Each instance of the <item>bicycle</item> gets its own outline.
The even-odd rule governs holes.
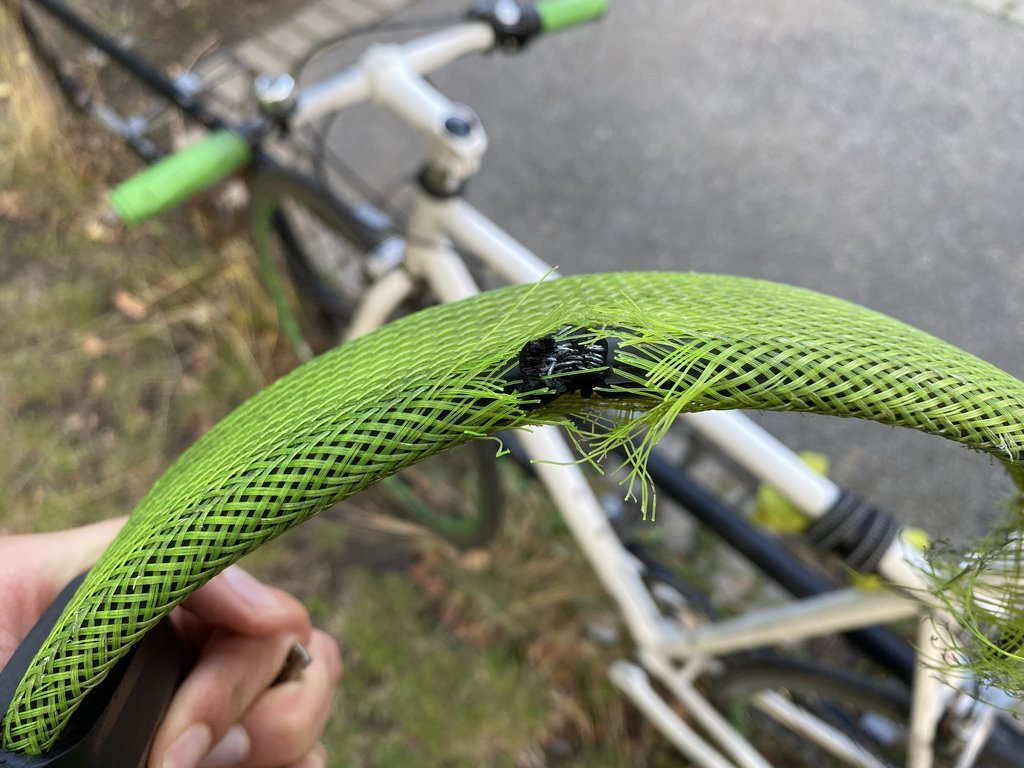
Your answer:
[[[444,275],[435,281],[435,289],[442,298],[454,299],[473,292],[472,282],[466,280],[457,254],[436,241],[436,232],[425,235],[415,229],[417,220],[422,222],[433,207],[435,216],[441,216],[440,208],[448,207],[449,212],[444,220],[444,230],[460,236],[470,245],[499,241],[508,249],[502,262],[514,278],[529,273],[531,279],[548,276],[549,269],[543,263],[511,245],[483,220],[456,197],[449,197],[445,203],[438,202],[438,194],[451,195],[458,187],[445,171],[451,169],[444,164],[463,159],[458,154],[442,156],[453,147],[477,151],[481,148],[470,146],[474,128],[473,119],[460,109],[450,109],[447,102],[435,101],[433,105],[442,104],[445,114],[457,113],[463,122],[456,125],[457,131],[445,126],[444,135],[452,134],[449,145],[443,145],[441,156],[432,158],[437,162],[433,173],[423,174],[424,184],[439,182],[431,198],[422,201],[421,218],[413,217],[415,237],[407,244],[407,262],[415,263],[418,251],[426,264],[433,250],[446,255],[443,268],[439,268],[436,274]],[[257,172],[254,186],[257,229],[257,242],[268,237],[270,224],[276,220],[270,214],[277,209],[280,198],[301,201],[333,230],[340,232],[356,241],[357,245],[375,250],[378,256],[395,246],[394,240],[381,235],[391,232],[380,224],[380,217],[368,217],[365,210],[335,208],[319,191],[310,195],[308,182],[280,170],[265,173],[262,180]],[[614,536],[608,536],[606,541],[591,535],[577,535],[584,549],[591,547],[591,556],[611,593],[617,596],[640,646],[648,648],[659,641],[654,636],[663,620],[661,609],[653,601],[643,579],[652,569],[645,574],[636,559],[626,551]],[[664,706],[664,702],[646,681],[646,674],[640,667],[624,665],[616,668],[614,679],[650,718],[657,723],[678,746],[693,757],[710,765],[718,765],[723,758],[714,755],[703,739]],[[812,515],[834,507],[839,493],[833,487],[805,472],[789,454],[781,451],[760,437],[756,449],[743,452],[747,460],[763,463],[769,455],[792,471],[790,495],[811,499]],[[353,324],[354,336],[377,324],[408,298],[413,286],[404,270],[392,269],[386,276],[373,286],[367,301],[360,305]],[[603,511],[598,505],[592,506],[589,512],[579,512],[581,505],[579,499],[590,493],[578,485],[565,494],[564,480],[556,479],[551,482],[564,493],[562,504],[572,524],[610,531]],[[838,615],[847,612],[851,600],[861,605],[848,591],[840,597],[822,600],[806,606],[801,615],[817,612],[825,605],[832,605],[834,621],[817,616],[807,620],[807,631],[831,631],[846,624],[850,617]],[[666,666],[663,661],[648,653],[643,660],[647,670],[668,683],[679,698],[700,709],[685,679],[692,669],[685,672]],[[762,764],[719,718],[709,714],[710,730],[726,733],[724,750],[743,764]],[[228,144],[229,166],[249,163],[248,146],[231,135],[221,135],[186,156],[193,158],[221,145]],[[914,610],[904,600],[864,599],[867,613],[877,609],[877,616],[905,615]],[[880,534],[879,544],[902,540],[894,538],[895,530],[882,518],[873,514],[866,520],[862,519],[855,525]],[[473,30],[464,30],[465,40],[474,39],[474,45],[490,45],[482,25],[475,25]],[[910,543],[893,544],[900,553],[891,555],[890,559],[918,556]],[[310,267],[310,260],[304,255],[292,256],[296,271]],[[885,558],[884,548],[879,546],[865,562],[858,551],[858,560],[863,568],[875,557]],[[762,632],[747,640],[753,646],[762,645],[772,632]],[[328,314],[337,313],[338,304],[331,298],[319,304]],[[859,750],[841,742],[838,751],[853,752],[855,760],[861,760]],[[423,90],[433,99],[440,98],[425,89],[430,87],[417,82],[410,88]],[[762,614],[764,623],[776,622],[780,614]],[[282,101],[267,100],[278,109],[283,103],[287,112],[289,97]],[[502,248],[485,245],[474,250],[484,253]],[[780,473],[774,467],[768,474],[778,483]],[[827,735],[821,739],[836,741],[835,733],[823,730]],[[857,549],[847,541],[839,540],[841,548]],[[549,468],[539,465],[538,474],[549,474]],[[687,653],[703,653],[704,649],[694,646]],[[199,175],[207,179],[207,166],[203,165]],[[778,710],[786,707],[776,701],[770,704]],[[565,462],[571,457],[564,453],[556,454]],[[374,302],[386,296],[388,302],[378,305]],[[669,483],[659,472],[658,483]],[[747,430],[731,434],[757,435]],[[354,90],[351,72],[348,86],[341,85]],[[160,189],[164,182],[157,181],[155,188]],[[589,14],[594,8],[584,5]],[[738,429],[734,424],[725,431]],[[286,116],[279,112],[274,119]],[[763,665],[771,668],[770,660]],[[927,721],[928,712],[921,716]],[[325,285],[331,285],[325,280],[320,280]]]

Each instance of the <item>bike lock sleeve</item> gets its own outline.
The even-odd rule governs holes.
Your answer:
[[[233,130],[216,131],[202,140],[178,152],[172,154],[115,188],[110,196],[111,206],[120,219],[129,225],[135,225],[182,202],[201,190],[225,178],[246,165],[251,160],[252,150],[243,136]]]
[[[21,677],[2,716],[3,748],[21,755],[47,755],[72,725],[80,703],[103,685],[111,669],[184,598],[241,557],[321,511],[422,458],[487,434],[533,424],[562,423],[612,400],[623,421],[588,445],[593,456],[627,441],[645,427],[644,439],[667,428],[680,412],[723,409],[784,410],[861,418],[933,433],[996,456],[1024,489],[1024,382],[937,339],[870,310],[803,289],[744,278],[653,272],[578,276],[491,291],[461,302],[429,307],[312,359],[239,407],[181,455],[145,497],[72,599]],[[1019,658],[1012,650],[997,658],[981,636],[956,652],[979,659],[980,679],[1024,687]],[[966,579],[943,579],[939,599],[971,610],[956,616],[970,631],[984,604],[955,589],[976,583],[970,570]],[[1014,583],[990,620],[1019,638],[1024,596]],[[640,498],[645,500],[644,454],[650,440],[631,452]],[[995,555],[1020,559],[1020,539],[1001,535]],[[963,572],[962,558],[956,557],[953,574]],[[521,376],[506,377],[518,364]]]

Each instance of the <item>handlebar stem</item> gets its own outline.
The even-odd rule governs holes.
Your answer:
[[[487,138],[478,118],[468,106],[454,103],[409,67],[403,48],[397,45],[383,45],[372,48],[363,59],[362,68],[369,82],[373,100],[389,108],[428,139],[430,148],[429,175],[441,181],[436,185],[443,195],[457,193],[464,181],[476,173],[487,147]]]
[[[481,22],[470,22],[403,44],[374,45],[362,57],[359,64],[334,77],[309,87],[297,95],[289,123],[292,128],[309,122],[320,115],[362,102],[372,101],[386,107],[428,139],[430,157],[423,177],[430,186],[430,193],[444,197],[459,194],[465,182],[476,173],[487,147],[487,138],[478,118],[468,106],[454,103],[424,79],[423,75],[469,53],[487,50],[493,47],[495,39],[493,28]]]
[[[306,88],[298,94],[295,112],[292,116],[291,126],[298,127],[328,113],[371,100],[391,105],[387,94],[379,90],[380,86],[372,82],[365,68],[366,61],[375,55],[373,48],[364,55],[360,64]],[[409,72],[422,76],[438,69],[468,54],[493,49],[495,42],[494,30],[485,22],[468,22],[441,31],[394,47],[400,52],[404,68]]]

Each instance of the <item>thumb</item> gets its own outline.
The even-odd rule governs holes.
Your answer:
[[[92,566],[123,525],[124,517],[78,528],[49,533],[0,537],[0,632],[21,640],[46,608],[72,579]]]

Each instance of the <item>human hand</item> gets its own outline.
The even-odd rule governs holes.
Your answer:
[[[171,617],[197,659],[187,677],[176,693],[154,739],[148,768],[213,768],[226,765],[248,768],[320,768],[327,765],[326,752],[317,742],[327,720],[341,673],[340,653],[332,638],[312,628],[305,608],[291,595],[263,584],[238,567],[231,567],[194,593]],[[61,532],[0,538],[0,668],[7,661],[38,618],[68,582],[93,564],[125,521],[121,519]],[[298,642],[307,650],[313,660],[298,679],[273,685],[290,650]]]

